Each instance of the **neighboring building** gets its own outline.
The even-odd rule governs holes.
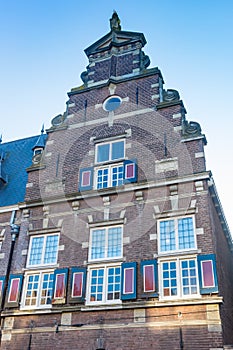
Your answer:
[[[66,113],[53,118],[51,128],[39,136],[0,145],[0,239],[1,243],[0,286],[2,300],[1,325],[1,350],[48,349],[117,350],[121,349],[162,350],[168,349],[203,350],[230,349],[233,342],[233,269],[232,240],[216,190],[211,173],[206,170],[204,148],[206,140],[198,123],[187,121],[185,108],[177,90],[165,90],[162,74],[158,68],[148,68],[150,61],[142,50],[146,42],[143,34],[121,30],[119,17],[114,13],[110,21],[111,31],[85,50],[89,63],[86,71],[81,74],[83,85],[69,91]]]

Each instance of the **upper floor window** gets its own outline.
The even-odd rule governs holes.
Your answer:
[[[195,233],[194,228],[193,217],[185,217],[181,218],[174,219],[161,221],[159,223],[159,250],[161,253],[166,252],[184,250],[188,250],[196,248],[196,244]]]
[[[97,143],[95,146],[95,165],[91,167],[83,168],[80,169],[79,180],[79,190],[81,191],[95,189],[106,189],[112,187],[117,187],[129,183],[133,183],[137,182],[137,169],[138,171],[137,163],[135,159],[126,159],[125,150],[125,140],[123,139],[105,142]]]
[[[115,95],[116,96],[111,96],[105,100],[105,101],[103,105],[104,110],[105,110],[109,112],[116,110],[121,105],[122,101],[120,97]]]
[[[58,234],[55,234],[51,235],[43,235],[31,237],[29,248],[28,260],[27,265],[28,267],[33,266],[37,266],[55,264],[57,261],[58,246],[59,236]]]
[[[122,258],[122,245],[123,240],[122,235],[122,226],[115,226],[113,227],[100,228],[91,230],[90,237],[89,260],[90,261],[102,260],[107,259]]]
[[[113,164],[115,165],[110,165],[99,168],[96,169],[96,177],[95,175],[96,187],[97,189],[101,189],[105,188],[118,186],[123,185],[124,181],[124,168],[123,164]]]
[[[102,163],[112,161],[116,161],[125,157],[125,144],[124,140],[119,140],[121,141],[116,141],[101,143],[96,145],[96,163]]]

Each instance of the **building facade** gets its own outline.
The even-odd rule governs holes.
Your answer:
[[[39,136],[0,145],[1,159],[0,166],[0,229],[1,349],[81,349],[85,350],[154,349],[216,350],[231,348],[233,316],[233,269],[232,240],[218,196],[211,172],[206,170],[204,149],[206,139],[198,123],[187,120],[185,108],[177,90],[164,88],[164,81],[159,68],[149,68],[150,60],[143,50],[146,40],[142,33],[122,31],[118,15],[114,12],[110,22],[110,32],[85,49],[88,60],[87,69],[81,75],[84,84],[69,91],[66,111],[52,119],[51,127]],[[16,172],[20,175],[19,180],[14,178]]]

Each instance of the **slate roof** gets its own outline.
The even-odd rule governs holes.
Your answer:
[[[26,187],[28,175],[26,169],[32,164],[33,150],[32,150],[38,140],[43,135],[39,135],[31,137],[0,144],[0,160],[2,155],[4,159],[0,162],[1,166],[2,176],[7,182],[0,180],[0,207],[5,206],[13,205],[24,201]],[[46,134],[43,134],[44,140],[46,140],[47,136]]]

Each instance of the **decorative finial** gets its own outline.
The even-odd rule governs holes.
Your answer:
[[[120,31],[121,29],[120,20],[118,15],[116,11],[114,9],[112,17],[110,20],[110,25],[111,31]]]
[[[41,134],[45,133],[44,132],[44,124],[42,125]]]

